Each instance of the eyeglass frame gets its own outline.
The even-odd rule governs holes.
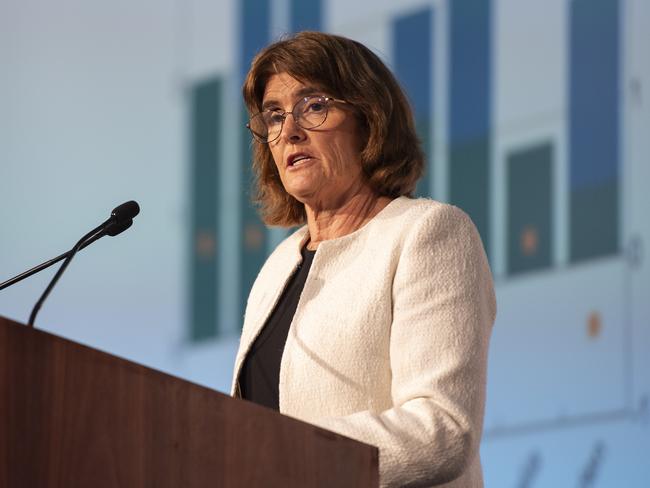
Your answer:
[[[329,113],[329,102],[334,102],[346,104],[350,104],[347,101],[322,95],[311,95],[300,98],[294,105],[290,111],[282,111],[269,109],[261,111],[253,115],[245,125],[245,126],[251,133],[254,139],[263,144],[268,144],[277,140],[281,134],[287,117],[290,113],[294,117],[294,121],[302,130],[313,130],[323,125],[327,120]],[[296,118],[294,112],[297,106],[301,103],[313,98],[321,98],[325,100],[326,104],[326,112],[323,121],[316,125],[308,128],[301,125],[299,121],[301,117],[300,116]],[[274,112],[283,118],[277,136],[272,139],[269,139],[265,141],[261,140],[257,134],[251,129],[251,121],[256,117],[265,113],[266,112]]]

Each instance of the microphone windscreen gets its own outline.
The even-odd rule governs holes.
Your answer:
[[[120,205],[114,209],[111,213],[111,220],[115,223],[122,223],[134,218],[140,212],[140,208],[137,202],[133,201],[129,201]]]
[[[133,224],[133,220],[131,219],[121,222],[110,223],[106,229],[106,234],[112,237],[118,235],[129,228]]]

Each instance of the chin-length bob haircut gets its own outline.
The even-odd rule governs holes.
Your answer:
[[[412,112],[406,97],[392,73],[377,56],[359,42],[335,35],[306,31],[281,40],[263,49],[254,59],[243,86],[243,99],[251,116],[261,111],[266,85],[272,75],[286,73],[302,83],[313,85],[323,90],[326,95],[345,100],[355,108],[363,139],[363,148],[360,155],[363,179],[377,195],[395,198],[403,195],[410,196],[423,172],[424,160],[416,132]],[[253,169],[256,187],[255,199],[260,207],[261,215],[266,224],[289,227],[304,223],[306,219],[304,205],[285,191],[268,145],[253,139]]]

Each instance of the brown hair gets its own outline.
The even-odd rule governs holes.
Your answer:
[[[244,100],[251,115],[261,111],[266,83],[273,74],[286,73],[300,81],[315,84],[327,91],[329,95],[345,100],[355,107],[365,141],[361,154],[362,174],[370,188],[380,196],[396,197],[404,195],[410,196],[423,172],[424,160],[415,129],[412,112],[404,93],[390,71],[379,58],[361,43],[336,35],[306,31],[281,40],[265,48],[254,58],[242,89]],[[303,204],[287,193],[282,184],[268,145],[253,140],[253,169],[256,180],[256,200],[259,205],[264,222],[270,225],[291,226],[303,223],[306,217]]]

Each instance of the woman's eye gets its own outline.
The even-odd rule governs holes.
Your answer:
[[[308,104],[306,112],[321,112],[325,110],[325,106],[326,106],[324,102],[320,100],[316,101],[313,101]]]
[[[270,111],[267,115],[266,119],[268,124],[279,124],[283,122],[284,118],[284,116],[282,112],[276,111]]]

